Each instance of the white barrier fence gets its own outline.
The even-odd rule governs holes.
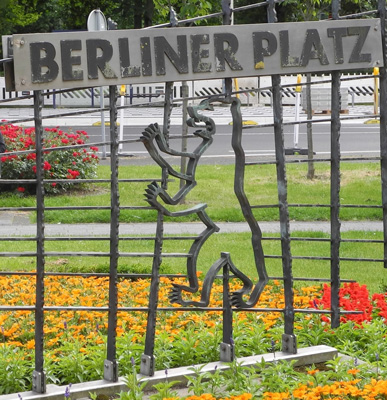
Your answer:
[[[234,81],[234,90],[246,91],[240,94],[240,98],[243,104],[256,106],[271,104],[270,77],[255,77],[253,78],[241,78]],[[100,101],[100,88],[88,88],[62,93],[47,94],[44,98],[45,105],[55,107],[99,107]],[[351,105],[368,103],[372,104],[374,100],[374,75],[343,75],[342,87],[348,91],[348,99],[343,98],[343,103]],[[126,85],[125,105],[161,102],[164,100],[164,85],[153,84],[155,85]],[[223,90],[223,80],[217,80],[188,82],[189,97],[196,96],[208,96],[220,94]],[[4,78],[0,76],[0,101],[14,99],[11,104],[7,102],[7,106],[32,106],[33,102],[29,92],[6,92]],[[284,86],[283,91],[283,105],[295,105],[295,86],[297,82],[297,76],[283,76],[281,81]],[[319,88],[330,88],[330,82],[324,82],[330,79],[330,75],[312,76],[312,82],[321,82],[317,84]],[[174,88],[174,98],[182,98],[181,82],[176,82]],[[108,97],[108,88],[104,88],[104,96]],[[295,85],[290,88],[286,85]],[[305,84],[306,77],[302,79]],[[261,87],[261,91],[255,90]]]

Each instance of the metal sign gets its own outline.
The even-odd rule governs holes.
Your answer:
[[[99,9],[95,9],[90,13],[88,17],[87,24],[88,31],[106,31],[107,29],[107,22],[105,17],[103,13]]]
[[[226,26],[220,26],[139,30],[122,30],[98,32],[69,33],[31,34],[13,35],[13,40],[16,90],[34,90],[62,88],[88,87],[106,85],[162,82],[280,74],[286,74],[372,68],[383,64],[380,19],[367,19],[363,20],[330,21]]]

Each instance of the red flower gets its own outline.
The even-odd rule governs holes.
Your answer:
[[[69,140],[64,138],[60,140],[62,141],[61,142],[64,144],[68,144],[69,142]]]
[[[21,187],[19,187],[18,186],[17,191],[22,193],[25,192],[25,188]]]
[[[351,320],[359,324],[365,321],[370,321],[372,318],[372,304],[369,298],[369,293],[367,287],[364,285],[360,286],[357,282],[353,282],[349,283],[345,283],[339,290],[339,306],[343,309],[349,311],[362,311],[362,314],[349,314],[341,316],[341,321],[344,322]],[[322,299],[315,299],[310,302],[311,307],[316,308],[321,305],[325,309],[331,309],[331,287],[324,283]],[[324,321],[328,320],[325,316]]]

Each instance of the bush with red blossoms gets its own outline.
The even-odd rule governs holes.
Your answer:
[[[73,145],[84,145],[88,138],[86,131],[66,132],[58,128],[46,128],[44,131],[43,144],[43,148],[67,147],[63,150],[51,151],[44,152],[44,179],[57,180],[61,180],[90,179],[96,177],[96,170],[99,160],[97,153],[98,147],[80,148],[74,148]],[[6,152],[0,155],[1,169],[1,179],[36,179],[36,153],[25,154],[21,155],[7,155],[7,153],[15,151],[23,151],[35,149],[35,128],[25,128],[13,125],[0,126],[1,132],[4,138],[7,148]],[[70,183],[54,182],[45,184],[46,193],[57,193],[73,187]],[[2,185],[1,190],[12,190],[23,194],[26,190],[32,192],[35,190],[35,184],[15,184],[10,185]]]

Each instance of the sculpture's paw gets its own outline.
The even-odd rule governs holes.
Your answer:
[[[173,303],[179,304],[185,307],[187,306],[204,307],[208,306],[208,301],[201,299],[201,301],[197,301],[183,300],[182,297],[182,290],[184,290],[184,286],[174,285],[170,292],[168,297],[169,297],[170,302]]]
[[[142,132],[142,136],[140,138],[141,141],[144,142],[150,142],[154,140],[159,134],[160,136],[160,129],[157,123],[153,124],[151,124]]]
[[[175,286],[173,286],[169,294],[169,301],[172,303],[179,304],[183,305],[184,301],[182,299],[181,289],[179,287]]]
[[[230,300],[232,306],[236,308],[244,308],[248,307],[246,303],[243,299],[243,294],[240,292],[236,291],[236,292],[231,293]]]
[[[148,185],[147,189],[144,191],[146,192],[145,195],[146,200],[150,205],[155,206],[158,204],[157,200],[156,200],[161,190],[161,189],[156,182],[152,182],[152,183]]]

